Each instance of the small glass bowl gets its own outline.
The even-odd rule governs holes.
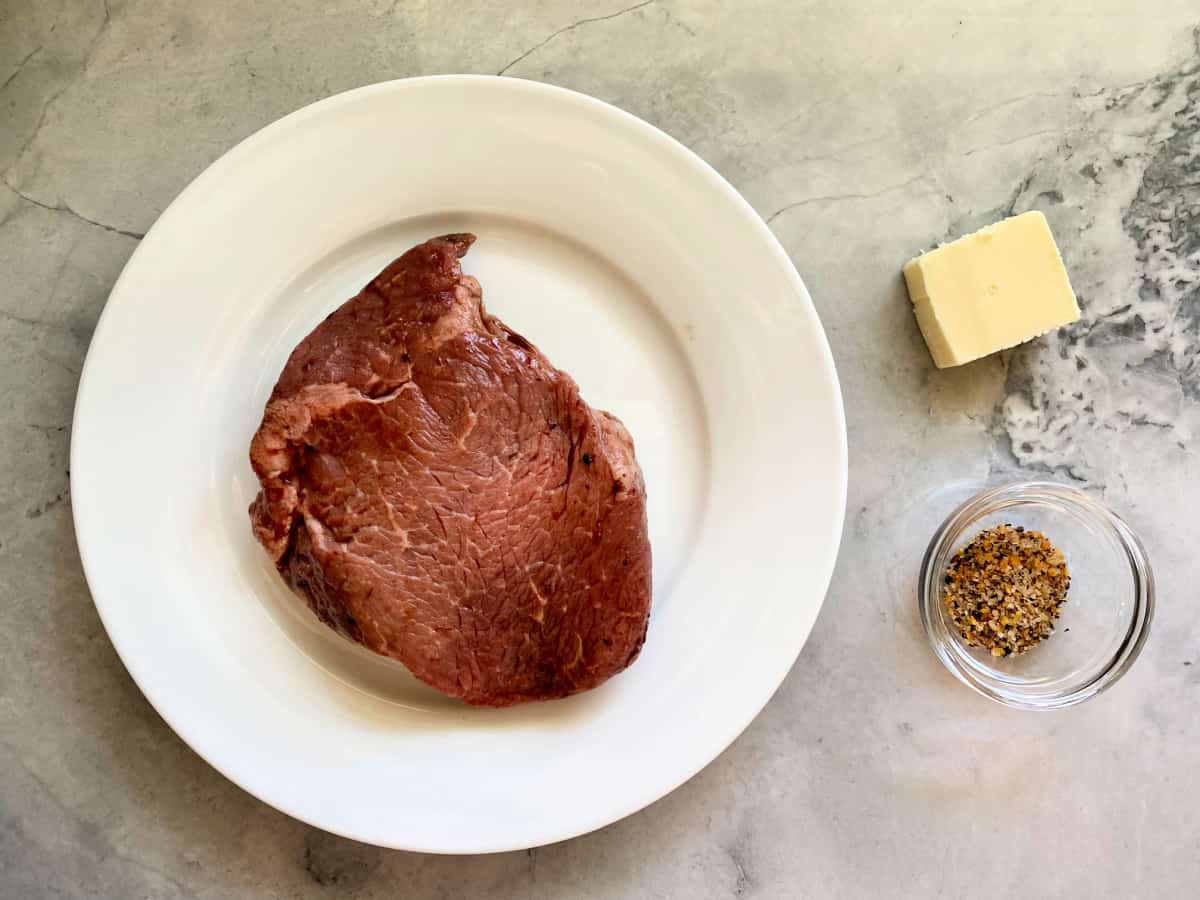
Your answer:
[[[1078,489],[1051,482],[1025,482],[992,488],[977,494],[954,511],[933,536],[922,562],[918,590],[921,617],[934,652],[950,672],[973,690],[1000,703],[1023,709],[1050,709],[1066,707],[1087,700],[1114,684],[1134,662],[1146,640],[1154,604],[1154,580],[1144,546],[1126,523],[1107,508]],[[987,650],[966,645],[944,608],[943,590],[949,559],[983,529],[1006,523],[1041,532],[1064,553],[1071,578],[1070,588],[1053,634],[1023,654],[1002,658],[993,657]]]

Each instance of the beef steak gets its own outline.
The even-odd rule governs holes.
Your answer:
[[[429,240],[402,255],[295,347],[272,393],[249,453],[262,488],[249,509],[254,533],[286,581],[327,625],[372,650],[399,660],[423,682],[473,704],[495,706],[559,697],[596,686],[634,661],[645,639],[651,599],[651,555],[647,532],[644,485],[630,436],[617,417],[588,407],[571,377],[555,368],[540,351],[483,309],[480,283],[461,272],[459,261],[474,241],[473,234],[454,234]]]

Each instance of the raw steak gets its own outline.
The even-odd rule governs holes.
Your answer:
[[[262,489],[249,509],[254,531],[284,578],[326,624],[372,650],[400,660],[423,682],[472,704],[493,706],[560,697],[597,686],[635,660],[645,639],[651,599],[651,555],[647,532],[644,485],[630,436],[617,417],[588,407],[571,377],[557,369],[530,343],[483,310],[479,282],[461,272],[459,261],[476,238],[468,233],[432,239],[408,251],[320,324],[292,353],[272,393],[249,453]]]

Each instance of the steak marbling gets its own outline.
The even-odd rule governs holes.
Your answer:
[[[651,557],[647,533],[644,485],[628,432],[614,416],[587,406],[572,378],[555,368],[533,345],[484,311],[479,282],[461,272],[459,260],[475,240],[469,233],[438,237],[407,251],[296,346],[276,384],[249,450],[262,489],[250,508],[253,531],[286,581],[327,625],[380,654],[396,658],[428,685],[473,704],[496,706],[559,697],[596,686],[633,662],[645,639],[651,599]]]

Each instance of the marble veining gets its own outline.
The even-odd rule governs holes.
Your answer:
[[[761,0],[752,4],[693,0],[433,3],[413,0],[0,0],[0,558],[0,898],[445,897],[538,898],[1189,897],[1200,880],[1200,621],[1194,599],[1200,560],[1191,548],[1200,510],[1200,361],[1200,11],[1193,0],[1068,0],[1060,4]],[[91,604],[72,533],[68,458],[72,404],[89,338],[120,269],[172,197],[228,147],[279,116],[332,93],[389,78],[457,70],[546,80],[602,97],[665,129],[711,162],[761,213],[802,272],[827,331],[844,389],[851,452],[850,493],[840,562],[815,631],[786,681],[746,733],[694,780],[639,814],[575,841],[518,853],[459,859],[378,850],[313,830],[252,799],[208,767],[155,714],[120,665]],[[958,497],[986,482],[1028,476],[1071,481],[1106,499],[1141,533],[1156,568],[1160,607],[1140,661],[1114,690],[1076,709],[1046,716],[1015,713],[977,699],[944,673],[925,646],[911,590],[925,539]],[[934,370],[916,327],[898,272],[911,255],[1008,214],[1035,208],[1048,215],[1085,313],[1073,328],[958,369]]]
[[[1009,209],[1043,208],[1071,233],[1068,254],[1085,314],[1080,322],[1045,339],[1051,353],[1017,354],[1010,365],[997,427],[1019,465],[1063,474],[1077,481],[1101,481],[1122,464],[1111,444],[1078,439],[1099,430],[1117,433],[1140,428],[1162,429],[1184,449],[1192,436],[1182,405],[1200,399],[1200,119],[1200,33],[1196,31],[1197,57],[1160,76],[1088,97],[1083,123],[1062,138],[1052,156],[1037,160],[1017,190]],[[1135,245],[1133,279],[1123,284],[1111,282],[1112,235],[1095,225],[1100,215],[1112,215],[1112,206],[1119,205],[1125,237]]]

